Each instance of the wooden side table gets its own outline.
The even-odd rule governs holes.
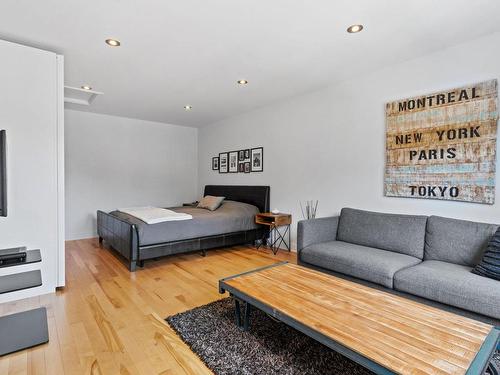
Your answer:
[[[289,252],[290,250],[290,225],[292,221],[292,215],[283,213],[276,214],[270,213],[260,213],[255,216],[255,220],[256,224],[268,226],[269,230],[270,243],[269,244],[274,255],[275,255],[283,243],[286,247]],[[259,244],[257,248],[258,250],[260,248],[261,244]],[[266,234],[263,239],[264,241]]]

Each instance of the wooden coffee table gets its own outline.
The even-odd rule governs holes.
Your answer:
[[[481,374],[497,344],[500,336],[500,331],[492,326],[362,285],[306,268],[283,262],[220,280],[219,289],[221,293],[228,291],[235,301],[236,323],[243,329],[249,329],[250,308],[254,307],[287,324],[378,374]],[[244,308],[243,317],[239,309],[242,303]]]

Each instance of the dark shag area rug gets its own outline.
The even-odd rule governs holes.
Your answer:
[[[358,375],[373,374],[370,371],[285,324],[276,321],[257,309],[252,309],[249,331],[244,332],[237,327],[234,320],[234,303],[229,297],[167,318],[166,320],[182,339],[201,359],[215,374],[220,375],[293,375],[297,374],[306,375],[326,375],[341,374]],[[494,371],[485,373],[489,375],[500,375]]]
[[[372,373],[343,356],[333,351],[298,331],[272,319],[264,313],[256,309],[252,309],[249,331],[244,332],[236,326],[234,318],[234,304],[230,297],[222,300],[169,317],[165,319],[183,340],[216,375],[255,375],[259,374],[266,375],[317,375],[340,374],[363,375]]]

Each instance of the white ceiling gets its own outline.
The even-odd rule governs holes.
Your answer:
[[[66,84],[78,87],[86,83],[106,94],[97,98],[88,111],[190,126],[202,126],[273,102],[277,100],[313,90],[344,79],[391,64],[419,56],[490,33],[500,30],[500,0],[266,0],[86,0],[0,0],[0,38],[45,48],[65,55]],[[348,34],[345,29],[353,23],[362,23],[366,29],[358,34]],[[118,48],[108,47],[103,41],[109,37],[119,38],[123,45]],[[248,79],[250,83],[243,87],[235,83],[240,78]],[[193,110],[187,113],[182,107],[187,104],[193,105]]]

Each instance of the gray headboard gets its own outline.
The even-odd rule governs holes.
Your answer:
[[[223,196],[228,200],[232,200],[254,205],[259,208],[260,212],[269,212],[270,208],[270,186],[256,186],[234,185],[206,185],[204,191],[204,195]]]

